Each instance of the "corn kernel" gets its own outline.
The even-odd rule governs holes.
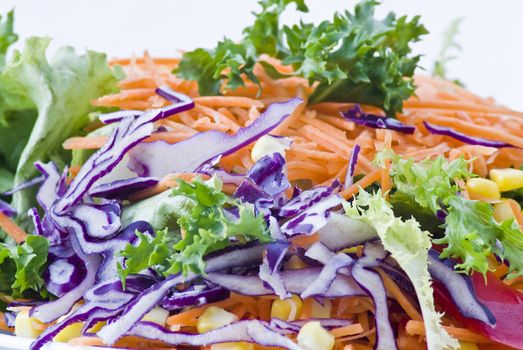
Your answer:
[[[87,330],[88,332],[92,333],[96,333],[102,329],[107,323],[108,322],[102,321],[95,323],[91,328]]]
[[[499,200],[501,196],[499,189],[496,183],[490,180],[481,178],[474,178],[467,181],[466,188],[469,195],[471,199],[488,201]]]
[[[227,343],[215,344],[211,345],[210,350],[254,350],[254,345],[249,343],[243,342],[229,342],[231,343]]]
[[[284,300],[279,299],[275,299],[272,304],[271,309],[271,318],[278,318],[287,321],[292,321],[298,319],[301,313],[302,307],[302,301],[297,295],[292,295],[292,297]]]
[[[53,340],[57,342],[63,342],[65,343],[74,338],[80,337],[82,334],[82,329],[84,325],[82,322],[78,322],[70,325],[66,327],[62,330],[55,336]]]
[[[460,350],[477,350],[479,349],[477,345],[473,343],[469,342],[466,342],[460,341]]]
[[[15,321],[15,335],[20,337],[31,338],[35,338],[39,336],[43,332],[44,328],[42,323],[35,318],[29,316],[29,310],[22,310],[17,313]]]
[[[514,169],[510,168],[504,169],[492,169],[490,172],[490,177],[498,186],[501,192],[509,191],[523,187],[523,170]]]
[[[292,255],[284,264],[284,269],[287,270],[291,270],[307,268],[309,266],[303,262],[298,256],[294,255]]]
[[[306,323],[301,329],[297,336],[298,344],[303,348],[307,350],[331,350],[334,346],[335,341],[335,337],[325,329],[321,325],[319,322],[315,321]]]
[[[263,157],[267,155],[271,155],[275,153],[280,153],[285,158],[285,152],[289,147],[288,139],[275,137],[270,135],[265,135],[258,139],[255,143],[251,152],[251,159],[256,162]]]
[[[161,326],[164,326],[168,316],[169,316],[169,312],[166,310],[160,307],[156,307],[143,316],[142,321],[155,323]]]
[[[314,318],[331,318],[332,306],[332,301],[328,299],[322,299],[323,305],[314,299],[313,298],[312,303],[311,316]]]
[[[521,210],[519,204],[515,201],[511,199],[502,199],[501,202],[494,204],[494,211],[493,215],[495,219],[499,222],[504,222],[502,221],[513,219],[515,218],[514,213],[510,204],[512,202],[515,204],[517,209]]]
[[[237,316],[221,308],[214,306],[210,306],[212,307],[207,308],[203,314],[198,318],[197,323],[197,329],[199,333],[204,333],[214,329],[222,327],[234,322],[238,320]]]

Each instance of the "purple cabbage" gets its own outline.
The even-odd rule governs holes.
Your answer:
[[[432,134],[448,136],[466,144],[477,145],[489,147],[499,148],[508,147],[515,147],[504,142],[485,139],[483,138],[470,136],[457,131],[451,128],[432,124],[428,122],[424,121],[423,124],[428,131]]]
[[[180,102],[160,109],[156,109],[148,111],[135,118],[124,118],[113,132],[107,143],[87,160],[71,183],[65,194],[54,204],[54,210],[56,214],[62,214],[78,203],[98,179],[109,173],[123,158],[126,153],[150,135],[154,130],[153,122],[168,117],[193,107],[194,103],[188,97]]]
[[[52,257],[50,253],[48,257],[48,261],[52,261],[44,272],[43,277],[48,291],[57,297],[61,297],[75,288],[84,280],[87,274],[85,262],[75,254],[68,257]]]
[[[119,230],[121,226],[120,217],[120,205],[115,203],[95,204],[89,203],[85,204],[81,203],[72,208],[70,215],[80,222],[85,230],[83,230],[89,237],[101,239],[109,239],[115,235]]]
[[[249,144],[271,131],[287,118],[303,100],[296,97],[285,102],[272,104],[250,125],[241,129],[234,135],[216,131],[210,131],[199,133],[183,141],[174,144],[170,144],[163,141],[158,141],[141,144],[130,152],[129,168],[141,176],[151,176],[162,177],[171,172],[193,172],[203,164],[216,157],[228,155]]]
[[[280,271],[281,265],[285,256],[288,251],[290,246],[289,242],[280,240],[268,245],[267,252],[262,264],[259,269],[259,276],[266,286],[272,289],[276,295],[283,299],[289,298],[291,296],[286,290]]]
[[[13,195],[13,194],[23,190],[37,185],[43,182],[45,178],[43,177],[45,176],[38,176],[34,178],[19,184],[15,186],[10,190],[3,193],[3,195],[8,196]]]
[[[388,129],[397,131],[408,134],[413,134],[416,128],[414,126],[406,125],[396,119],[388,117],[384,117],[377,115],[366,113],[361,109],[360,105],[356,104],[353,108],[341,113],[344,118],[357,124],[368,127],[378,129]]]
[[[478,320],[493,327],[495,326],[496,320],[494,316],[487,307],[480,302],[476,296],[470,279],[467,275],[455,273],[455,263],[450,260],[440,260],[438,252],[431,249],[429,252],[429,272],[434,279],[444,285],[451,297],[454,303],[463,317]]]
[[[346,189],[352,185],[354,180],[353,178],[354,176],[355,169],[358,159],[358,158],[361,148],[358,144],[356,144],[353,149],[350,156],[348,164],[347,173],[345,178],[344,187]]]
[[[309,208],[328,197],[330,197],[334,190],[339,187],[339,182],[336,181],[332,186],[318,186],[313,188],[309,190],[303,191],[282,206],[279,211],[279,216],[288,218],[293,217],[302,213]]]
[[[127,199],[132,194],[136,192],[153,186],[158,183],[159,179],[154,177],[137,177],[129,179],[118,180],[108,183],[99,184],[92,187],[89,191],[89,196],[108,199]]]
[[[16,212],[9,204],[2,200],[0,200],[0,212],[6,216],[10,217],[16,214]]]
[[[185,290],[180,292],[176,290],[165,297],[161,304],[162,307],[171,311],[176,311],[189,306],[201,306],[210,303],[223,300],[229,297],[230,294],[228,290],[222,287],[218,286],[210,288],[206,286],[200,286],[203,288],[195,288],[199,286],[194,286],[189,290]]]
[[[327,221],[326,225],[318,230],[320,241],[328,247],[332,251],[337,251],[356,246],[366,242],[378,239],[378,234],[370,225],[365,223],[360,220],[350,218],[343,214],[335,213],[331,213]]]
[[[329,289],[334,281],[337,277],[338,272],[340,269],[350,267],[355,261],[348,255],[344,253],[338,253],[326,263],[321,272],[315,281],[314,281],[308,286],[306,290],[301,293],[301,298],[304,299],[313,296],[320,296],[326,294]]]

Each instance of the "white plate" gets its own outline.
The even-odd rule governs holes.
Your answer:
[[[32,342],[32,339],[17,337],[9,335],[0,334],[0,350],[27,350]],[[64,343],[49,343],[42,349],[45,350],[101,350],[101,348],[99,347],[71,346]]]

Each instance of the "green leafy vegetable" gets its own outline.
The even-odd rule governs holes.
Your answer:
[[[459,194],[460,190],[454,181],[458,179],[462,180],[475,176],[468,171],[468,164],[462,157],[450,162],[441,157],[432,160],[428,159],[420,162],[404,159],[388,151],[379,155],[377,159],[379,164],[384,157],[389,157],[392,161],[392,174],[395,190],[391,195],[391,202],[394,206],[403,205],[413,207],[412,203],[416,203],[418,207],[434,214],[443,209],[448,213],[442,226],[444,230],[442,238],[434,239],[434,243],[446,245],[441,256],[461,259],[461,263],[457,264],[456,268],[464,272],[478,271],[484,274],[490,269],[486,257],[492,254],[509,262],[511,277],[523,274],[523,244],[521,239],[523,233],[512,219],[499,224],[493,217],[493,207],[489,203],[465,199]]]
[[[10,46],[18,40],[18,35],[13,31],[14,17],[14,11],[12,10],[8,12],[4,20],[2,20],[2,16],[0,14],[0,73],[3,69],[5,62],[6,54]]]
[[[378,234],[385,249],[390,252],[393,257],[412,282],[420,305],[427,334],[427,349],[460,349],[459,343],[447,333],[441,324],[441,315],[435,309],[430,275],[428,271],[428,250],[431,246],[430,232],[420,230],[419,223],[413,219],[403,220],[395,216],[389,203],[385,200],[380,191],[372,194],[361,190],[353,202],[344,204],[346,213],[349,217],[361,220],[372,226]]]
[[[203,258],[207,254],[231,245],[232,238],[239,243],[244,243],[251,240],[258,240],[262,242],[267,242],[271,240],[264,218],[255,214],[252,205],[242,203],[236,199],[230,197],[221,191],[221,183],[216,177],[204,182],[198,179],[190,183],[183,181],[179,181],[179,187],[171,191],[169,195],[171,202],[166,202],[166,192],[150,203],[158,208],[157,203],[170,203],[163,206],[163,210],[171,209],[170,215],[164,211],[161,215],[167,225],[175,217],[180,231],[178,235],[167,229],[159,231],[154,238],[138,233],[139,243],[134,246],[129,245],[119,254],[126,258],[125,267],[119,266],[120,275],[123,279],[129,274],[137,273],[148,267],[153,267],[160,273],[167,275],[182,272],[186,274],[190,271],[200,274],[204,273],[205,265]],[[158,209],[154,213],[159,214]]]
[[[33,235],[29,235],[26,240],[22,245],[16,245],[0,244],[0,293],[12,296],[16,298],[24,296],[24,293],[30,293],[39,292],[43,297],[47,296],[47,292],[44,287],[44,282],[42,278],[42,274],[46,264],[49,244],[45,237]]]
[[[434,76],[440,77],[447,80],[447,67],[450,62],[456,59],[456,56],[451,54],[452,51],[461,51],[461,46],[456,42],[456,38],[459,33],[459,28],[464,18],[457,18],[452,21],[449,25],[443,36],[443,42],[440,50],[438,59],[434,63],[432,74]],[[456,80],[454,80],[458,85],[462,85],[462,83]]]
[[[62,142],[79,131],[88,122],[88,114],[92,109],[89,101],[115,89],[116,80],[107,64],[105,55],[91,51],[83,55],[77,55],[71,47],[60,48],[49,62],[45,53],[51,39],[34,37],[27,40],[23,52],[15,52],[14,56],[0,75],[0,135],[13,142],[3,142],[0,148],[7,169],[12,171],[15,164],[14,184],[19,184],[38,175],[33,163],[37,160],[46,161],[53,160],[60,164],[66,164],[70,156],[61,149]],[[31,190],[16,193],[13,200],[16,211],[24,214],[35,202],[35,197]]]
[[[372,0],[364,0],[356,6],[354,12],[337,13],[331,21],[326,20],[317,25],[302,22],[292,26],[281,26],[278,19],[288,4],[295,3],[298,10],[306,12],[307,8],[303,0],[263,0],[259,2],[262,9],[256,16],[254,24],[244,30],[244,39],[238,44],[228,39],[222,40],[213,50],[199,49],[185,53],[175,73],[186,79],[198,81],[201,95],[220,94],[222,87],[233,89],[243,86],[245,78],[259,84],[253,72],[255,63],[259,62],[272,77],[276,79],[295,76],[307,78],[311,84],[317,85],[310,99],[311,103],[326,101],[356,102],[373,105],[382,108],[391,116],[402,109],[402,102],[414,93],[412,77],[420,57],[411,55],[411,44],[428,32],[419,22],[419,16],[409,20],[405,17],[397,18],[392,12],[382,20],[374,19],[374,11],[379,2]],[[281,59],[283,64],[292,66],[294,74],[282,74],[268,62],[259,57],[262,53]]]

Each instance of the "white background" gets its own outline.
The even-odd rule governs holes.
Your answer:
[[[140,54],[145,49],[158,56],[174,56],[177,49],[190,49],[196,47],[210,47],[225,35],[233,39],[240,38],[241,30],[251,22],[250,11],[258,9],[254,0],[53,0],[0,0],[0,14],[16,7],[16,28],[22,38],[32,35],[47,35],[54,38],[53,47],[69,44],[79,49],[89,48],[107,52],[111,58]],[[441,45],[442,34],[452,20],[460,17],[464,18],[458,38],[463,50],[449,66],[450,78],[459,78],[473,91],[483,96],[492,96],[502,103],[523,110],[523,0],[385,0],[378,12],[381,16],[392,9],[398,14],[421,15],[423,22],[431,33],[424,41],[416,46],[416,51],[425,55],[421,65],[430,70]],[[317,22],[330,17],[335,10],[353,9],[355,0],[307,0],[311,13],[304,15],[305,20]],[[293,14],[287,14],[284,20],[288,22],[300,18]]]

